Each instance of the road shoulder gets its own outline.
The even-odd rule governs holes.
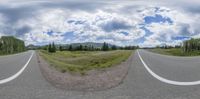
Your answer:
[[[120,64],[104,70],[98,71],[94,70],[90,71],[87,75],[73,75],[69,73],[62,73],[56,70],[51,66],[41,57],[40,57],[38,53],[37,54],[38,61],[40,68],[40,69],[45,79],[49,82],[54,86],[60,88],[68,90],[89,91],[99,90],[103,90],[107,89],[112,88],[122,83],[124,79],[128,73],[128,69],[132,60],[130,59],[132,58],[134,53],[124,62],[123,62]]]

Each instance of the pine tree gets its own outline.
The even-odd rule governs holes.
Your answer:
[[[91,47],[91,51],[94,51],[95,50],[93,44]]]
[[[48,52],[52,52],[52,48],[50,43],[48,46]]]
[[[59,46],[59,50],[62,51],[63,51],[63,50],[62,46]]]
[[[117,50],[117,48],[114,44],[112,47],[112,50]]]
[[[52,46],[52,52],[55,53],[56,51],[56,47],[53,41]]]
[[[80,52],[81,51],[83,50],[83,46],[81,44],[79,47]]]
[[[70,45],[68,49],[70,51],[72,51],[72,45]]]
[[[104,42],[102,47],[102,51],[108,51],[109,49],[109,47],[107,43],[105,42]]]
[[[88,50],[88,46],[85,45],[84,47],[84,51],[87,51]]]

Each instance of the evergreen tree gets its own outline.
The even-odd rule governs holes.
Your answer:
[[[56,47],[53,41],[52,46],[52,51],[53,53],[56,52]]]
[[[74,50],[72,49],[72,45],[70,45],[68,49],[70,51]]]
[[[63,50],[62,46],[59,46],[59,50],[62,51],[63,51]]]
[[[48,46],[48,52],[52,52],[51,42]]]
[[[91,51],[94,51],[95,50],[93,44],[91,47]]]
[[[117,48],[114,44],[112,47],[112,50],[117,50]]]
[[[84,47],[84,51],[87,51],[88,50],[88,46],[85,45]]]
[[[104,42],[102,47],[102,51],[108,51],[109,49],[109,47],[107,43],[105,42]]]
[[[1,53],[6,54],[10,54],[18,52],[21,52],[25,50],[25,46],[24,41],[23,41],[12,36],[2,36],[0,39],[0,44],[1,42],[0,47],[0,49]]]
[[[200,39],[193,39],[192,37],[192,39],[184,41],[183,44],[183,51],[185,52],[198,51],[200,50]]]
[[[80,44],[79,48],[82,52],[83,49],[83,46],[81,45]]]

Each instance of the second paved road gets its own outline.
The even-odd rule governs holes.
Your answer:
[[[43,77],[40,72],[38,64],[36,55],[33,56],[29,64],[22,74],[18,77],[12,81],[5,84],[0,85],[0,99],[200,99],[200,85],[190,86],[179,86],[175,85],[167,84],[158,80],[151,75],[149,73],[145,68],[141,62],[141,61],[136,52],[129,64],[130,68],[128,74],[123,83],[117,87],[107,90],[103,91],[91,92],[86,92],[66,91],[58,89],[49,84]],[[140,54],[143,59],[153,71],[157,74],[163,77],[171,80],[182,81],[193,81],[200,80],[200,67],[199,63],[200,57],[188,58],[182,58],[169,56],[161,55],[156,54],[142,50],[140,50]],[[27,52],[17,55],[4,57],[0,57],[0,75],[1,79],[5,78],[10,76],[19,70],[21,65],[23,67],[22,63],[25,64],[32,52]],[[2,61],[5,63],[1,63]]]

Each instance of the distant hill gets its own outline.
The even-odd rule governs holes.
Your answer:
[[[28,45],[25,47],[29,50],[34,50],[39,48],[40,47],[32,44],[29,45]]]
[[[61,46],[63,46],[68,48],[70,44],[71,45],[72,45],[73,48],[81,45],[84,46],[93,46],[95,48],[101,48],[103,45],[103,43],[87,42],[83,42],[85,43],[77,43],[65,44]],[[112,44],[108,44],[109,48],[110,47],[114,46]],[[56,45],[59,46],[60,46],[60,45]]]
[[[86,46],[92,46],[96,48],[101,48],[103,45],[103,43],[99,43],[89,42],[86,42],[82,43],[73,43],[70,45],[75,46],[81,46],[79,45]],[[108,44],[110,48],[112,46],[114,46],[112,44]]]

